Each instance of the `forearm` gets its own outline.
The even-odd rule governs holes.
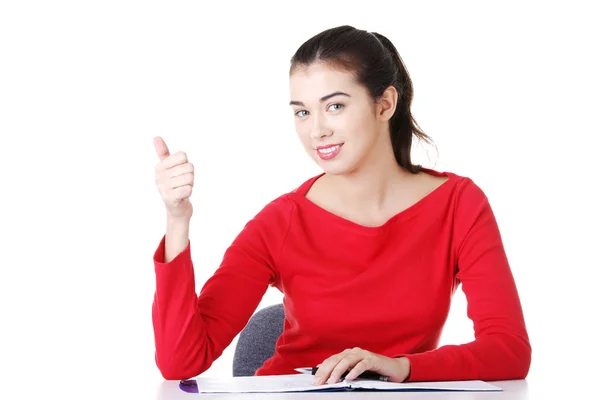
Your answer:
[[[206,340],[207,334],[205,324],[197,308],[198,299],[195,290],[195,281],[189,246],[185,248],[174,256],[168,263],[165,262],[168,233],[159,246],[154,256],[156,277],[156,288],[152,310],[152,317],[154,330],[156,350],[156,362],[161,372],[166,379],[186,379],[196,375],[208,368],[213,360],[206,347]]]
[[[531,357],[531,349],[529,342],[515,336],[498,334],[484,337],[469,343],[460,345],[447,345],[426,353],[405,355],[410,360],[411,372],[408,381],[464,380],[478,379],[483,380],[499,380],[522,379],[527,375],[529,369]]]
[[[171,261],[187,247],[189,242],[189,235],[190,219],[179,219],[167,218],[166,228],[165,249],[165,257],[164,262],[167,263]]]

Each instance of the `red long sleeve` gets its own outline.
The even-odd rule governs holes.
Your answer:
[[[220,266],[215,273],[204,285],[199,296],[196,296],[193,266],[191,259],[191,241],[185,250],[168,263],[164,263],[164,235],[154,255],[156,279],[156,290],[152,310],[156,349],[156,363],[165,379],[184,379],[196,376],[208,369],[241,330],[257,307],[268,286],[275,278],[275,266],[289,223],[289,212],[292,203],[285,197],[281,197],[264,208],[256,217],[249,221],[227,250]]]
[[[448,345],[432,351],[407,356],[410,360],[412,372],[409,381],[438,380],[467,380],[471,379],[490,380],[523,379],[528,375],[531,359],[531,349],[518,294],[504,249],[497,223],[490,205],[484,193],[470,180],[464,180],[459,187],[459,201],[456,202],[454,234],[456,238],[454,251],[457,259],[457,282],[461,282],[468,303],[467,314],[474,324],[475,341],[461,345]]]
[[[531,349],[516,287],[492,210],[484,193],[470,179],[426,169],[432,174],[448,176],[448,180],[419,202],[394,216],[380,227],[364,227],[328,212],[307,199],[305,193],[319,176],[309,179],[297,189],[271,202],[246,225],[227,250],[219,267],[196,296],[190,245],[169,263],[164,263],[164,236],[155,252],[156,292],[153,304],[153,317],[157,364],[165,379],[184,379],[198,375],[208,369],[246,324],[270,284],[283,292],[286,316],[283,332],[273,356],[257,371],[257,375],[295,373],[294,368],[316,365],[331,355],[353,346],[391,357],[407,356],[411,363],[410,381],[479,379],[486,380],[525,378],[529,370]],[[467,344],[437,347],[449,311],[451,298],[460,283],[468,301],[468,316],[474,322],[475,340]]]

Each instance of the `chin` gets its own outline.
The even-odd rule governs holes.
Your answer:
[[[317,155],[315,149],[311,150],[311,158],[327,175],[345,175],[349,174],[356,169],[356,161],[352,155],[349,148],[344,148],[337,156],[330,160],[323,160]]]
[[[345,175],[351,173],[354,169],[346,163],[341,163],[325,162],[319,159],[317,164],[326,174],[331,175]]]

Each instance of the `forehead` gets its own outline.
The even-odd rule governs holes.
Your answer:
[[[359,86],[356,82],[353,73],[332,68],[322,63],[314,63],[309,66],[302,66],[296,67],[290,76],[290,96],[292,100],[307,101],[313,101],[327,94],[337,91],[352,92],[356,92]]]

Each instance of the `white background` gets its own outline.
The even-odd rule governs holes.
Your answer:
[[[155,365],[151,310],[154,287],[153,254],[165,229],[164,209],[154,183],[155,152],[151,138],[161,134],[172,151],[185,150],[197,169],[191,238],[198,290],[219,265],[224,251],[245,223],[269,201],[319,172],[301,147],[294,130],[288,90],[288,60],[304,41],[324,29],[345,24],[384,34],[397,46],[414,82],[413,113],[423,129],[433,137],[438,149],[416,149],[415,158],[426,166],[471,177],[487,193],[498,220],[521,297],[533,349],[530,385],[597,375],[598,333],[598,231],[597,159],[599,94],[598,27],[591,2],[496,2],[362,2],[238,2],[168,2],[162,1],[50,2],[6,1],[0,3],[0,224],[1,390],[27,397],[19,381],[45,382],[47,390],[59,390],[62,384],[78,385],[86,375],[101,380],[91,396],[106,387],[136,382],[143,387],[163,381]],[[441,343],[463,343],[474,339],[462,290],[457,292]],[[230,375],[234,342],[205,375]],[[260,307],[282,301],[282,295],[271,287]]]

